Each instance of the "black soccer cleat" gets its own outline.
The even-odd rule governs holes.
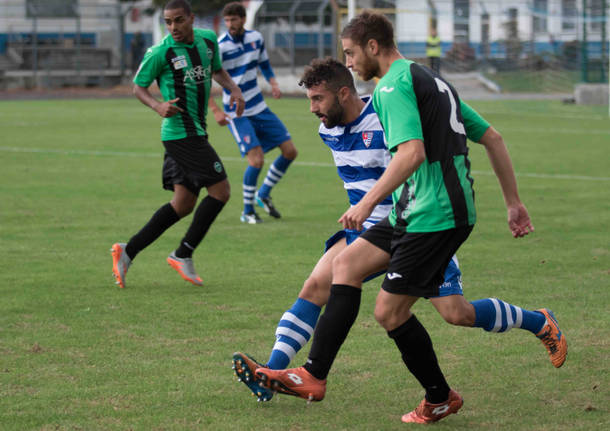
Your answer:
[[[270,216],[275,218],[277,219],[281,218],[281,215],[274,206],[271,197],[260,197],[257,191],[256,198],[257,205],[263,208]]]

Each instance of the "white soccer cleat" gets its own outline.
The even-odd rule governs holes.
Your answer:
[[[172,252],[167,259],[168,264],[180,274],[183,279],[192,283],[199,286],[203,286],[203,281],[196,271],[193,263],[192,258],[180,258],[175,255],[175,252]]]

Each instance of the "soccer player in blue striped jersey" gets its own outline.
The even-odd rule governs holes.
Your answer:
[[[384,132],[372,105],[371,96],[359,97],[354,86],[352,75],[346,67],[339,62],[330,58],[323,60],[314,60],[299,85],[306,87],[311,103],[311,111],[320,118],[319,136],[331,151],[339,176],[344,183],[350,205],[356,205],[365,194],[372,188],[383,173],[391,158],[385,142]],[[266,366],[271,369],[285,369],[298,352],[311,338],[322,307],[327,303],[331,288],[332,272],[332,260],[361,234],[363,230],[341,229],[326,241],[324,253],[305,282],[295,303],[281,317],[276,332],[276,340]],[[258,396],[259,402],[271,399],[272,392],[259,386],[254,370],[261,365],[244,353],[236,352],[233,359],[236,375]],[[439,296],[462,294],[461,275],[455,255],[445,271],[445,280],[439,290]],[[388,215],[392,207],[392,200],[390,196],[379,203],[363,224],[363,229],[368,229]],[[368,281],[382,273],[369,274]]]
[[[256,224],[262,221],[254,209],[255,203],[262,208],[271,216],[275,218],[282,217],[270,197],[271,190],[281,179],[290,165],[297,155],[297,151],[286,128],[276,115],[267,107],[257,80],[257,72],[259,68],[264,77],[271,85],[273,98],[281,98],[281,93],[267,54],[262,35],[257,31],[245,29],[246,11],[240,2],[233,2],[226,5],[223,10],[224,21],[228,31],[217,39],[224,68],[242,91],[247,104],[243,116],[236,117],[234,108],[229,104],[229,92],[223,91],[223,111],[218,107],[211,97],[209,101],[209,107],[213,112],[215,120],[222,126],[227,125],[237,144],[242,157],[246,157],[248,164],[243,177],[243,211],[240,218],[243,223]],[[282,151],[270,166],[261,187],[257,190],[258,178],[264,164],[264,154],[277,147]]]

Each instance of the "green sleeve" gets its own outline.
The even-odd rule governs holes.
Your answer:
[[[462,117],[464,122],[467,138],[474,142],[479,142],[483,135],[490,126],[490,125],[482,116],[466,103],[460,100]]]
[[[146,52],[133,81],[137,85],[146,88],[148,88],[157,77],[161,74],[164,62],[158,50],[150,47]]]
[[[384,128],[389,151],[394,152],[399,144],[415,139],[423,140],[423,134],[416,97],[412,85],[412,81],[409,73],[404,73],[401,78],[393,81],[380,81],[377,86],[374,93],[374,108],[377,113]]]

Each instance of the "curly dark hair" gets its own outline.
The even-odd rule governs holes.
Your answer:
[[[366,10],[353,18],[342,31],[340,37],[343,39],[350,39],[363,48],[370,39],[376,40],[380,47],[386,49],[390,49],[395,48],[393,25],[387,17],[381,14],[374,13],[368,10]]]
[[[238,16],[241,18],[245,18],[246,14],[246,10],[242,4],[238,2],[232,2],[225,5],[222,11],[222,15],[223,17],[228,16]]]
[[[356,91],[352,75],[348,68],[340,62],[330,57],[322,59],[315,59],[306,67],[298,85],[309,89],[314,86],[324,83],[329,90],[336,91],[343,87],[348,87],[354,94]]]

